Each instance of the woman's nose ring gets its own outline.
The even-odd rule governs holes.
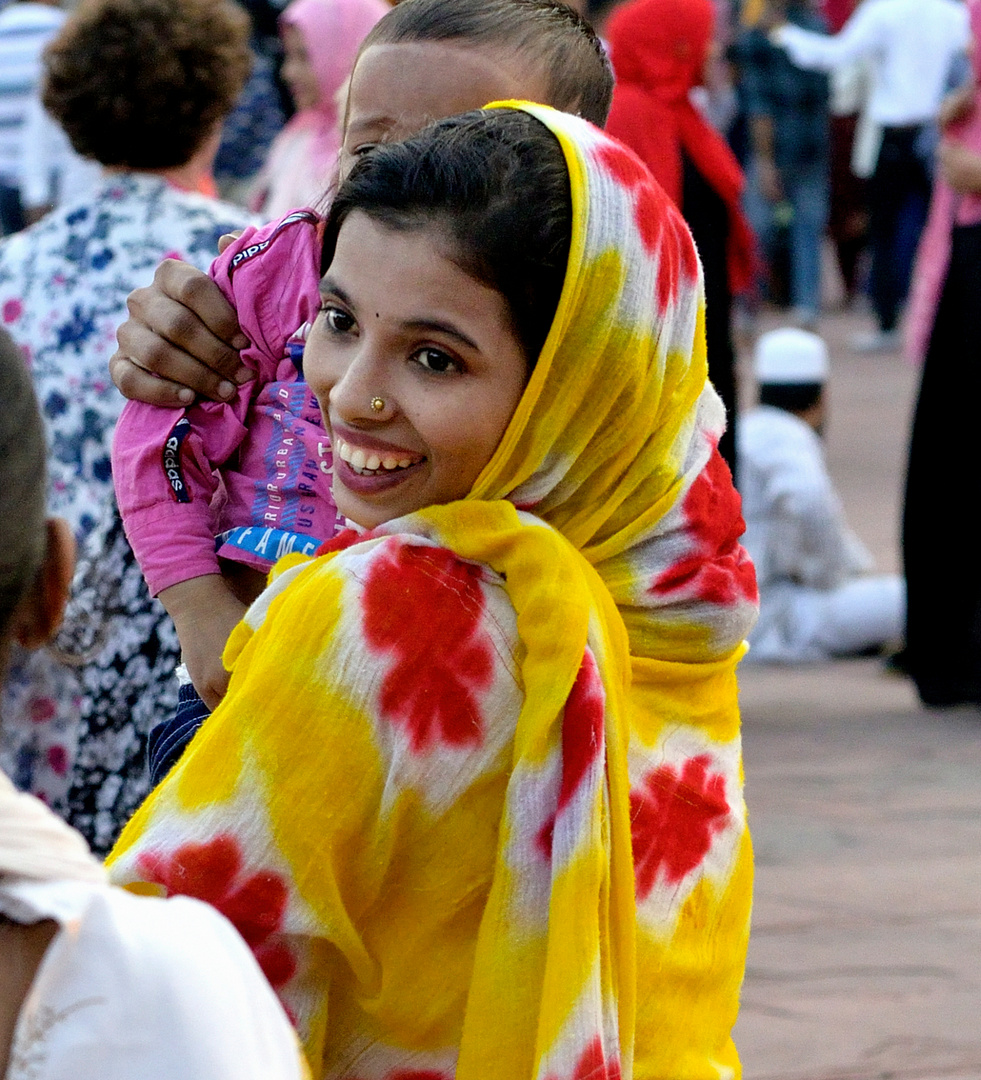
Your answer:
[[[385,401],[381,398],[376,396],[371,399],[370,406],[373,411],[380,412],[385,409]]]

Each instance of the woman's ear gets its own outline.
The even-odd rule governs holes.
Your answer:
[[[66,521],[60,518],[49,518],[46,523],[47,535],[45,557],[32,585],[19,604],[11,623],[12,636],[25,648],[37,648],[49,641],[60,626],[69,595],[75,564],[75,539]]]

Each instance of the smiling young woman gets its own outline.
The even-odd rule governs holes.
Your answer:
[[[735,669],[756,610],[754,574],[740,546],[739,501],[717,450],[723,409],[706,376],[702,276],[690,233],[636,157],[580,119],[524,103],[443,121],[406,143],[378,148],[356,163],[323,226],[308,221],[289,233],[292,255],[265,293],[278,298],[311,262],[323,270],[320,305],[303,359],[336,445],[333,494],[354,525],[311,557],[287,555],[228,643],[229,693],[124,832],[110,863],[116,882],[206,898],[237,923],[300,1030],[315,1077],[450,1080],[708,1078],[739,1071],[731,1036],[747,944],[752,865],[742,793]]]
[[[308,339],[304,357],[305,376],[324,408],[324,417],[334,451],[333,497],[341,514],[369,528],[422,507],[463,499],[497,446],[522,393],[529,370],[528,358],[512,327],[506,301],[498,291],[474,279],[445,253],[453,241],[438,224],[397,231],[357,210],[346,217],[338,233],[332,264],[321,284],[321,312]],[[372,408],[377,397],[385,404],[381,411]]]

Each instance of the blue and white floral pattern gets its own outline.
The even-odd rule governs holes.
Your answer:
[[[129,173],[109,176],[82,201],[64,205],[30,229],[0,242],[0,322],[21,348],[33,375],[49,439],[49,510],[69,521],[81,544],[73,602],[57,649],[15,658],[2,700],[3,727],[0,763],[22,788],[35,792],[69,820],[75,820],[98,850],[105,851],[148,788],[143,751],[147,731],[174,709],[177,688],[172,676],[178,657],[177,637],[160,604],[150,599],[119,524],[112,489],[109,446],[124,401],[108,377],[108,359],[114,351],[116,326],[125,319],[128,292],[150,282],[157,264],[165,257],[177,257],[206,270],[216,253],[218,236],[251,222],[244,210],[175,188],[159,177]]]
[[[217,253],[217,239],[222,233],[243,227],[249,220],[244,211],[174,187],[160,178],[137,174],[112,175],[81,203],[64,205],[30,229],[0,243],[0,322],[20,345],[31,369],[46,423],[50,445],[50,511],[68,519],[80,538],[92,529],[111,493],[110,446],[112,432],[124,402],[108,377],[107,361],[115,349],[115,329],[125,319],[127,293],[151,280],[156,266],[165,257],[181,258],[205,270]]]

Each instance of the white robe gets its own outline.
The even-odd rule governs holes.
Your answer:
[[[251,952],[233,926],[211,906],[187,897],[162,898],[132,895],[107,883],[105,873],[80,836],[32,796],[17,792],[6,775],[0,772],[0,916],[24,926],[51,919],[59,925],[37,970],[15,1025],[6,1080],[310,1080],[296,1035]]]
[[[751,650],[748,659],[760,662],[796,662],[821,660],[880,646],[902,634],[906,589],[897,575],[867,576],[873,565],[872,557],[847,525],[843,509],[825,465],[822,443],[814,431],[793,414],[770,406],[759,406],[741,417],[738,431],[741,490],[747,527],[743,542],[756,564],[761,600],[760,618],[750,638]]]

